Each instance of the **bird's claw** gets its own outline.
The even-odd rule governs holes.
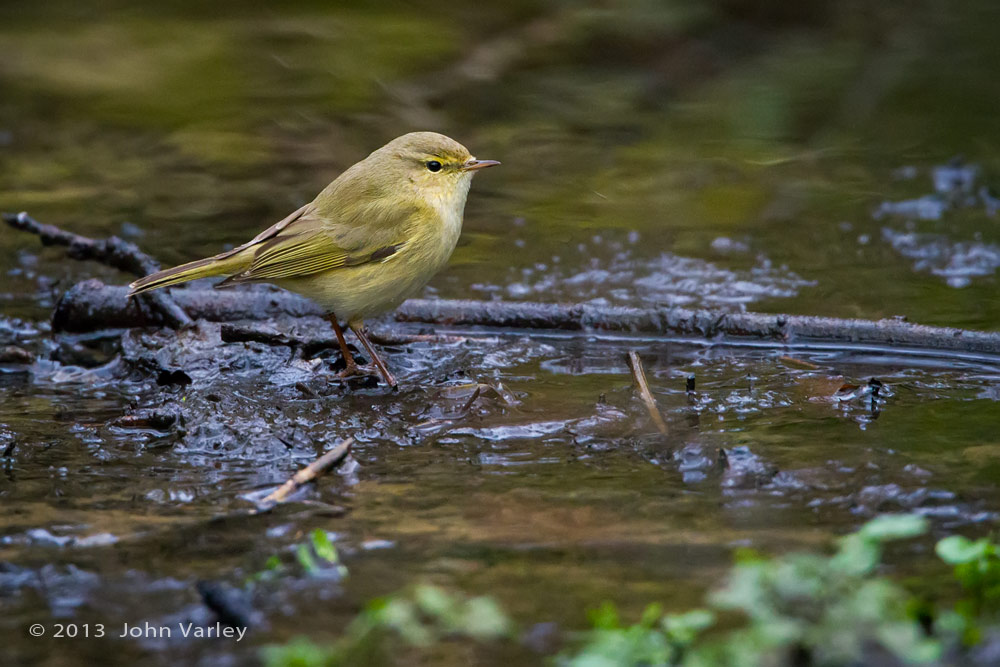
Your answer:
[[[345,379],[362,376],[375,376],[380,375],[378,368],[373,364],[359,365],[355,363],[348,363],[347,366],[336,374],[338,378]]]

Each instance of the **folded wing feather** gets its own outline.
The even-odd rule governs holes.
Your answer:
[[[382,233],[359,238],[356,234],[337,234],[339,226],[317,217],[307,206],[259,235],[255,239],[232,252],[253,252],[249,268],[218,283],[218,287],[247,282],[277,280],[304,276],[348,266],[354,266],[387,258],[403,247],[403,242],[395,240],[405,231],[398,226],[381,226]]]

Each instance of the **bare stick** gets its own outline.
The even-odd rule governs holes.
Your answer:
[[[259,501],[260,506],[271,506],[282,503],[292,494],[304,485],[311,482],[344,460],[350,452],[354,439],[349,437],[308,465],[297,472],[280,487]]]
[[[669,429],[660,412],[657,403],[650,390],[647,382],[643,366],[638,354],[634,350],[630,350],[627,355],[628,363],[641,398],[645,405],[652,421],[661,434],[667,434]]]
[[[915,325],[897,319],[874,321],[807,316],[735,313],[677,308],[638,308],[520,302],[490,302],[455,300],[410,300],[397,309],[396,321],[431,323],[440,325],[562,330],[667,336],[694,336],[730,344],[760,344],[820,348],[864,349],[879,346],[926,356],[966,358],[1000,357],[1000,333]],[[91,280],[76,285],[60,299],[53,316],[53,329],[78,332],[152,325],[183,326],[191,323],[190,316],[217,321],[270,318],[279,315],[324,315],[317,305],[289,292],[261,289],[246,291],[179,290],[171,294],[156,291],[150,295],[152,308],[143,308],[140,302],[126,299],[127,289],[102,285],[101,281]],[[24,213],[2,216],[10,226],[38,235],[44,244],[67,245],[69,257],[97,260],[138,276],[157,270],[157,263],[133,244],[114,237],[101,242],[64,231],[52,225],[43,225]]]
[[[896,354],[995,362],[1000,361],[1000,333],[918,325],[895,319],[877,321],[760,313],[735,313],[677,308],[639,308],[589,305],[455,300],[407,300],[393,315],[398,322],[425,323],[446,327],[470,328],[521,329],[555,332],[575,331],[596,334],[706,340],[713,344],[780,348],[882,351],[889,347]],[[324,313],[319,306],[298,295],[274,289],[203,290],[195,288],[175,291],[174,298],[193,317],[214,321],[261,320],[284,315],[321,317]],[[77,332],[158,325],[163,321],[128,301],[126,287],[108,286],[94,279],[74,285],[58,302],[53,318],[53,329]]]
[[[141,277],[159,271],[159,264],[151,257],[142,252],[135,244],[114,236],[101,240],[96,240],[63,230],[53,225],[40,223],[32,218],[25,212],[15,214],[2,213],[2,218],[10,227],[37,235],[44,246],[55,245],[67,247],[66,256],[79,260],[93,260],[131,274]],[[143,295],[143,302],[151,307],[169,327],[178,328],[190,325],[193,321],[174,301],[168,292],[159,291]]]

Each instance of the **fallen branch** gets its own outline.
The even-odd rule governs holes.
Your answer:
[[[301,349],[308,358],[323,349],[339,349],[339,344],[331,330],[330,335],[297,336],[277,330],[269,325],[255,322],[224,323],[220,330],[221,339],[226,343],[243,342],[255,342],[273,346],[284,346]],[[465,341],[462,337],[432,334],[413,334],[396,331],[372,332],[369,336],[370,340],[382,346],[398,346],[424,342],[444,344]],[[0,362],[4,359],[0,347]],[[323,330],[331,329],[327,324]]]
[[[296,473],[280,487],[259,501],[258,506],[262,508],[269,508],[286,501],[289,496],[306,484],[311,482],[341,462],[349,455],[354,438],[348,438]]]
[[[940,356],[1000,356],[1000,333],[918,325],[894,319],[875,321],[758,313],[734,313],[676,308],[642,308],[532,303],[455,300],[409,300],[394,313],[396,321],[458,327],[482,327],[634,334],[657,337],[700,337],[721,343],[809,347],[833,346],[857,350],[877,346]],[[285,315],[295,316],[322,315],[320,307],[300,296],[275,289],[258,288],[229,290],[187,289],[174,291],[174,299],[193,317],[214,321],[259,320]],[[126,288],[89,280],[73,286],[57,304],[53,320],[54,330],[83,332],[107,329],[163,325],[163,320],[147,310],[140,309],[126,299]]]
[[[127,288],[123,286],[108,286],[95,278],[77,284],[65,293],[56,305],[53,317],[54,331],[86,332],[104,329],[131,328],[149,326],[172,326],[160,313],[141,308],[134,299],[127,298]],[[283,293],[275,289],[252,289],[214,290],[183,289],[170,291],[171,296],[177,305],[194,318],[220,322],[243,320],[263,320],[282,315],[301,316],[324,314],[319,307],[306,299],[290,293]]]
[[[79,260],[93,260],[139,277],[158,271],[160,267],[154,259],[140,250],[135,244],[114,236],[100,241],[65,231],[53,225],[43,224],[33,219],[25,212],[15,214],[2,213],[2,218],[10,227],[37,235],[45,246],[65,246],[67,257]],[[162,321],[174,329],[190,325],[193,321],[173,300],[168,293],[154,292],[142,296],[142,303],[148,304],[160,317]]]
[[[641,398],[646,407],[651,419],[661,434],[667,434],[669,429],[660,412],[657,403],[650,390],[647,382],[644,369],[641,360],[638,355],[634,350],[629,350],[627,357],[628,363]]]

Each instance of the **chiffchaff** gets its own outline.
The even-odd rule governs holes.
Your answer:
[[[130,295],[210,276],[228,275],[217,287],[250,282],[270,282],[314,300],[324,308],[335,331],[347,365],[341,375],[348,376],[361,372],[348,350],[338,318],[343,319],[365,347],[379,373],[391,387],[397,384],[365,334],[363,318],[389,311],[420,290],[448,261],[460,235],[465,204],[473,175],[482,168],[498,165],[497,161],[475,159],[464,146],[446,136],[431,132],[414,132],[395,139],[346,170],[309,203],[239,247],[229,251],[152,274],[130,284]]]

